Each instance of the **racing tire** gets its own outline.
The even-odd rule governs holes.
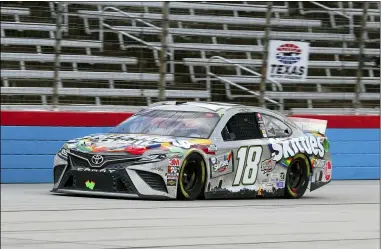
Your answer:
[[[310,165],[308,160],[306,156],[302,155],[296,155],[293,160],[288,167],[286,176],[285,197],[289,199],[298,199],[302,197],[305,193],[307,189],[309,183],[310,171]]]
[[[200,155],[196,153],[192,153],[185,159],[180,170],[178,181],[179,181],[178,187],[177,194],[178,199],[183,200],[194,200],[203,197],[206,179],[206,170],[205,163],[203,159]]]

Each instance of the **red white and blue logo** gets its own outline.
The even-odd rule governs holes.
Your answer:
[[[286,43],[287,44],[283,44],[277,48],[276,57],[276,59],[280,62],[284,64],[292,64],[296,63],[301,60],[301,56],[302,51],[298,46],[294,44]]]

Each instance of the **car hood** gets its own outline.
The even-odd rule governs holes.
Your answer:
[[[135,155],[144,155],[148,150],[152,151],[154,150],[175,152],[184,149],[189,149],[201,145],[206,146],[212,144],[211,140],[207,139],[182,138],[174,137],[139,134],[113,134],[108,133],[104,134],[95,134],[67,141],[64,147],[67,149],[75,150],[83,152],[102,153],[127,153]]]

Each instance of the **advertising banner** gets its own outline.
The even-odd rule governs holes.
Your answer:
[[[269,43],[268,57],[267,70],[267,79],[271,79],[277,81],[287,80],[298,81],[305,81],[308,73],[309,49],[309,43],[303,42],[290,41],[270,40]]]

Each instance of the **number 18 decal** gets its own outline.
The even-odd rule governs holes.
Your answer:
[[[233,186],[237,186],[241,184],[244,185],[252,185],[256,182],[259,164],[262,153],[263,150],[261,146],[252,146],[248,148],[247,146],[239,148],[237,154],[238,166],[233,184]]]

